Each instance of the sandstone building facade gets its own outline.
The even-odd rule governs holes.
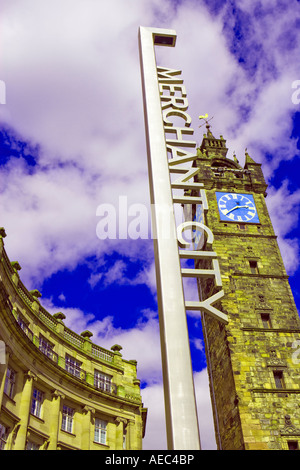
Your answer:
[[[140,388],[140,382],[137,378],[136,361],[123,359],[120,345],[113,345],[111,350],[103,349],[91,341],[92,334],[88,331],[77,334],[65,326],[63,312],[52,315],[39,303],[39,291],[28,291],[21,281],[19,275],[20,265],[16,262],[10,262],[5,250],[3,239],[6,235],[4,229],[1,229],[0,244],[0,338],[2,349],[0,368],[0,449],[11,450],[138,450],[142,448],[142,441],[145,431],[147,411],[142,402]]]

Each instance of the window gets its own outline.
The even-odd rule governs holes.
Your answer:
[[[4,391],[11,399],[13,396],[15,383],[16,377],[16,372],[12,369],[8,367],[7,372],[5,383]]]
[[[281,389],[285,388],[284,384],[283,373],[282,371],[273,371],[275,381],[275,385],[277,389]]]
[[[31,407],[31,414],[39,418],[41,417],[41,410],[43,399],[43,393],[39,390],[34,388],[33,393]]]
[[[73,422],[74,414],[75,410],[65,405],[63,406],[62,421],[62,430],[66,431],[67,432],[72,433],[73,427]]]
[[[48,357],[56,362],[57,362],[57,357],[56,353],[53,352],[54,345],[49,342],[42,336],[40,336],[39,341],[39,350]]]
[[[237,227],[241,230],[247,230],[247,226],[246,225],[241,223],[242,224],[238,224]]]
[[[250,269],[252,274],[257,274],[259,273],[258,268],[257,261],[252,261],[254,260],[250,261],[249,260]]]
[[[17,321],[20,327],[29,338],[33,341],[33,334],[29,327],[29,323],[19,314],[18,313],[18,317]]]
[[[81,378],[81,367],[82,363],[78,361],[74,358],[68,355],[66,355],[65,362],[65,369],[70,373],[75,376],[79,378]]]
[[[111,392],[112,388],[112,377],[99,371],[95,371],[94,378],[94,386],[99,389],[104,391]]]
[[[106,444],[107,432],[107,422],[103,420],[96,418],[95,421],[95,430],[94,441],[98,443],[105,444]]]
[[[287,442],[288,446],[288,450],[299,450],[299,446],[298,441],[289,441]]]
[[[213,173],[214,177],[219,178],[224,176],[224,172],[223,171],[219,171],[219,169],[212,168]]]
[[[270,316],[270,314],[266,313],[262,313],[261,316],[261,318],[263,325],[264,328],[272,328]]]
[[[26,446],[26,450],[39,450],[39,445],[31,441],[28,441]]]
[[[0,423],[0,450],[4,450],[5,448],[6,443],[8,435],[8,429],[7,427]]]

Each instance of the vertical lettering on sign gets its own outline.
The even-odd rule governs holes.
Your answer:
[[[180,76],[181,71],[164,67],[158,67],[157,72],[166,145],[170,175],[176,173],[181,174],[175,181],[171,181],[171,188],[184,190],[183,196],[173,195],[173,203],[180,203],[185,207],[189,205],[197,205],[197,211],[196,216],[198,220],[187,220],[177,227],[178,246],[188,248],[191,242],[184,241],[183,232],[188,229],[192,229],[197,240],[194,250],[183,250],[179,251],[180,258],[190,258],[195,261],[205,260],[205,268],[181,268],[181,277],[194,277],[200,279],[213,278],[215,288],[219,291],[207,299],[196,302],[185,301],[186,310],[200,310],[213,316],[223,323],[228,323],[227,315],[212,306],[224,296],[218,259],[215,252],[205,250],[213,244],[213,233],[203,222],[205,213],[208,209],[206,194],[202,183],[191,181],[199,172],[200,168],[178,168],[178,166],[197,159],[197,153],[184,150],[188,148],[196,148],[196,142],[188,139],[195,131],[190,127],[192,120],[187,112],[188,104],[186,89]],[[175,126],[171,119],[172,117],[183,121],[181,126]],[[190,195],[188,190],[194,190],[198,195]],[[191,216],[194,211],[186,211]],[[207,268],[207,261],[211,263]],[[198,250],[203,247],[203,251]]]

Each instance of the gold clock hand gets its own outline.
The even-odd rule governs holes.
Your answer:
[[[239,207],[240,206],[236,206],[226,212],[226,215],[232,211]]]
[[[248,206],[236,206],[226,212],[226,215],[230,212],[238,208],[248,208]]]

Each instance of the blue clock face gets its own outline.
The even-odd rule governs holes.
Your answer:
[[[259,223],[259,219],[256,208],[253,196],[250,194],[232,193],[216,192],[217,199],[219,212],[221,221],[229,221],[245,223]]]

